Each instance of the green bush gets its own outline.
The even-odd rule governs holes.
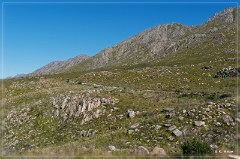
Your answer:
[[[213,151],[209,144],[203,141],[204,142],[199,141],[199,140],[194,138],[194,139],[189,140],[185,142],[181,145],[182,150],[184,155],[204,155],[213,153]]]
[[[229,94],[222,94],[220,97],[220,99],[227,98],[227,97],[231,97],[233,95]]]

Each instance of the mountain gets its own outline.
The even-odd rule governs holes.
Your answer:
[[[65,61],[55,61],[51,62],[48,64],[38,69],[32,73],[30,74],[33,75],[47,74],[61,71],[63,69],[67,69],[89,58],[90,57],[84,54],[82,54],[75,57],[76,58],[71,58]]]
[[[27,75],[28,74],[18,74],[14,76],[14,78],[23,77]]]
[[[215,14],[207,20],[204,24],[197,26],[191,26],[191,27],[176,23],[162,25],[162,24],[145,30],[140,33],[129,38],[112,47],[106,48],[101,51],[91,58],[86,55],[80,55],[74,58],[70,59],[66,61],[56,61],[52,62],[33,72],[32,75],[42,74],[70,72],[75,72],[94,69],[99,68],[108,67],[129,66],[144,63],[155,62],[159,61],[170,54],[175,53],[182,50],[190,47],[194,47],[198,45],[197,43],[200,38],[202,41],[212,36],[212,34],[223,27],[226,27],[236,20],[236,9],[232,8],[227,8],[220,12]]]
[[[34,72],[35,73],[52,73],[71,72],[75,72],[94,69],[99,68],[107,67],[128,66],[144,63],[155,62],[159,61],[170,54],[192,47],[195,47],[200,44],[196,44],[201,38],[201,42],[211,37],[213,33],[220,29],[228,26],[236,20],[236,8],[228,8],[215,14],[207,20],[204,24],[197,26],[193,26],[189,27],[181,24],[176,23],[161,25],[163,24],[144,30],[144,31],[125,40],[114,46],[104,49],[94,56],[89,58],[84,58],[84,60],[76,60],[80,57],[72,58],[76,62],[70,64],[70,65],[66,62],[56,61],[58,62],[53,62],[46,66]]]

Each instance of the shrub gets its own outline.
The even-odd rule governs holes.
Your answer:
[[[182,150],[184,155],[202,155],[211,154],[213,151],[209,144],[203,141],[204,142],[199,141],[199,140],[194,138],[194,139],[189,140],[185,142],[181,145]]]
[[[227,97],[231,97],[233,95],[229,94],[222,94],[220,97],[220,99],[227,98]]]

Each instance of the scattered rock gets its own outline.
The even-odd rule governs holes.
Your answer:
[[[157,137],[154,139],[161,140],[164,138],[162,137]]]
[[[201,121],[194,121],[195,126],[200,126],[205,125],[205,122]]]
[[[222,119],[224,124],[230,125],[230,121],[231,123],[233,121],[232,117],[231,117],[228,115],[224,115]]]
[[[196,115],[191,111],[189,111],[188,110],[187,115],[192,117]]]
[[[134,130],[128,130],[128,134],[130,134],[134,133]]]
[[[164,149],[160,147],[155,147],[150,153],[150,155],[155,156],[166,156],[167,155]]]
[[[116,150],[116,147],[112,145],[109,145],[107,148],[108,151],[112,151]]]
[[[171,118],[175,116],[175,113],[167,113],[165,117],[167,118]]]
[[[185,118],[181,116],[177,119],[180,121],[181,121]]]
[[[156,125],[154,128],[155,131],[161,128],[161,126],[160,125]]]
[[[137,128],[140,124],[139,122],[137,123],[136,123],[130,126],[131,129],[133,129]]]
[[[173,141],[174,139],[174,137],[173,136],[169,136],[168,139],[168,140]]]
[[[138,148],[134,150],[134,153],[137,154],[145,155],[149,155],[149,153],[148,149],[142,146],[139,146]]]
[[[206,69],[204,70],[209,69],[213,68],[213,66],[203,66],[202,69]]]
[[[163,125],[166,127],[170,127],[172,125],[167,123]]]
[[[166,112],[171,112],[175,109],[173,108],[163,108],[163,110],[161,111]]]
[[[169,127],[168,130],[171,131],[177,128],[175,127],[177,126],[173,125]]]
[[[178,137],[181,136],[182,136],[182,131],[181,131],[177,129],[176,128],[173,132],[174,135]]]
[[[135,116],[135,112],[133,110],[129,110],[127,111],[128,113],[128,117],[130,118],[134,118]]]

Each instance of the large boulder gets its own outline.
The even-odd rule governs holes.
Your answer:
[[[134,150],[134,154],[148,155],[149,155],[149,150],[146,148],[142,146],[139,146],[138,148]]]
[[[166,156],[167,155],[164,149],[160,147],[155,147],[150,153],[150,155],[155,156]]]

